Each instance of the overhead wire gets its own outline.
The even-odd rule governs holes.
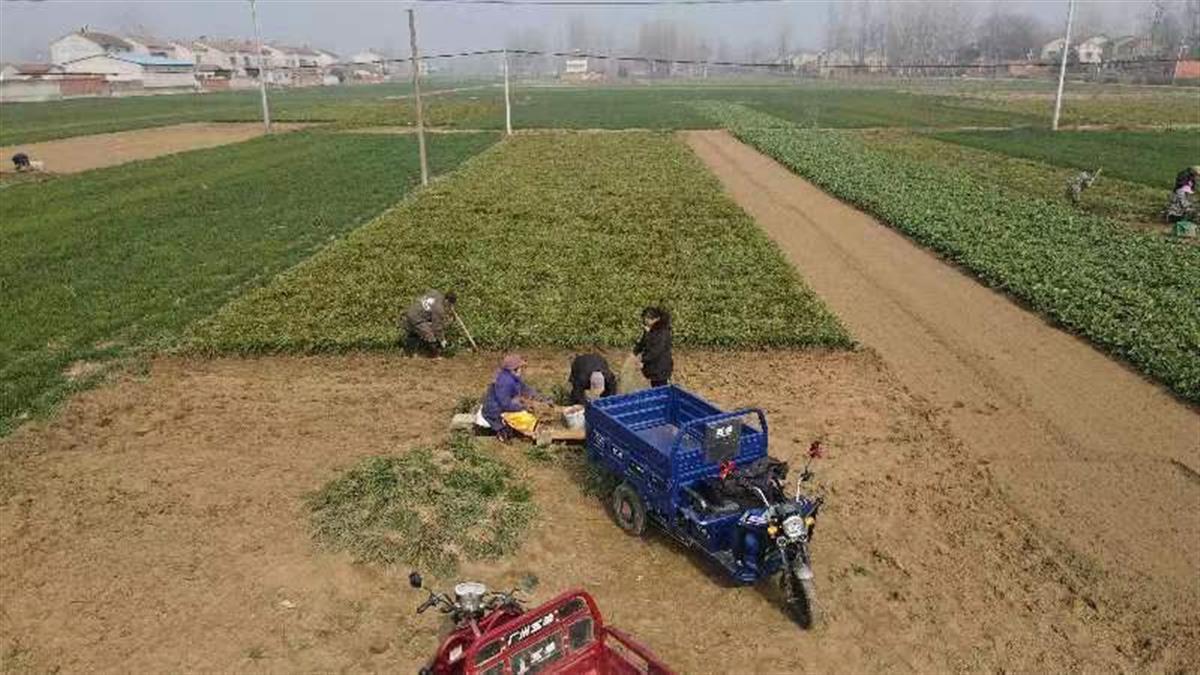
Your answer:
[[[672,58],[644,55],[626,55],[579,51],[559,51],[493,48],[488,49],[421,55],[420,59],[442,59],[484,55],[507,54],[517,56],[543,56],[567,58],[589,58],[601,60],[608,60],[742,68],[793,69],[790,62],[761,62]],[[1056,61],[1004,61],[983,63],[967,62],[942,63],[858,64],[842,64],[816,63],[819,68],[826,69],[855,70],[873,70],[877,71],[904,69],[918,70],[953,69],[980,69],[1022,67],[1054,67],[1060,64]],[[1107,66],[1118,66],[1174,63],[1178,59],[1170,58],[1112,60],[1103,63]],[[388,62],[405,63],[412,61],[410,56],[373,61],[377,63]],[[1086,66],[1092,64],[1077,64]]]

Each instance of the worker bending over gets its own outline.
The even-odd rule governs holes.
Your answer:
[[[1194,222],[1197,218],[1197,210],[1195,200],[1195,195],[1200,179],[1200,166],[1193,166],[1185,169],[1176,176],[1175,185],[1172,195],[1164,214],[1168,223],[1177,224],[1181,222]]]
[[[617,379],[604,357],[597,353],[587,353],[576,356],[572,361],[568,382],[571,388],[570,401],[571,405],[584,405],[597,398],[610,396],[617,393]]]
[[[439,358],[447,345],[445,334],[447,322],[453,313],[457,298],[454,292],[443,293],[431,289],[413,302],[408,308],[403,317],[404,341],[404,350],[410,354],[422,352]]]
[[[1185,183],[1175,190],[1165,212],[1165,217],[1169,223],[1175,224],[1181,221],[1196,222],[1197,212],[1194,195],[1194,183]]]
[[[1081,198],[1083,192],[1092,187],[1101,174],[1102,169],[1098,169],[1094,172],[1082,171],[1075,176],[1068,184],[1067,191],[1067,195],[1073,204],[1079,205]]]

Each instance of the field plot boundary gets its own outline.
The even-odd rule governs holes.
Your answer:
[[[0,436],[27,418],[51,411],[68,393],[93,383],[103,364],[173,346],[188,325],[211,314],[233,297],[262,284],[393,206],[420,182],[414,139],[301,131],[64,176],[47,182],[10,185],[0,201],[0,228],[6,240],[0,251],[0,315],[7,317],[0,328]],[[430,143],[431,167],[435,174],[454,169],[460,161],[495,142],[497,135],[438,137]],[[334,154],[345,163],[334,173],[325,172]]]
[[[1200,403],[1200,292],[1185,280],[1200,277],[1200,248],[1150,233],[1134,231],[1113,220],[1077,211],[1067,204],[1000,191],[965,174],[944,172],[923,162],[885,155],[845,132],[814,132],[744,107],[712,102],[700,105],[727,124],[733,134],[837,197],[871,213],[991,286],[1004,291],[1067,330],[1087,338],[1098,347],[1131,364],[1193,404]]]
[[[454,289],[477,342],[486,348],[549,346],[631,345],[638,333],[637,314],[644,305],[664,303],[676,314],[675,337],[679,345],[717,347],[850,347],[851,338],[741,210],[720,192],[719,185],[671,133],[524,135],[504,141],[449,178],[404,203],[317,256],[226,307],[196,329],[194,347],[212,352],[313,352],[396,348],[399,316],[411,298],[428,288]]]
[[[726,132],[688,133],[691,145],[804,273],[811,286],[918,397],[925,399],[994,479],[1008,500],[1053,539],[1061,542],[1077,565],[1103,571],[1088,574],[1097,604],[1110,609],[1128,633],[1178,645],[1177,635],[1200,635],[1195,585],[1191,583],[1191,602],[1178,599],[1181,588],[1194,580],[1194,556],[1199,553],[1200,513],[1179,511],[1180,500],[1197,499],[1197,484],[1177,467],[1200,468],[1200,414],[1077,337],[1060,330],[888,226],[843,203]],[[1136,473],[1143,488],[1125,492],[1128,473]],[[1130,507],[1146,516],[1137,524],[1125,524]],[[1181,610],[1167,619],[1159,609],[1176,603]],[[1143,617],[1135,622],[1122,617],[1129,610]]]
[[[15,167],[6,159],[16,152],[25,152],[35,159],[44,162],[46,171],[52,174],[68,174],[185,152],[241,142],[264,135],[262,123],[240,122],[187,122],[179,124],[72,137],[32,143],[0,147],[0,156],[7,160],[0,164],[0,173],[12,173]],[[272,124],[272,133],[286,133],[306,128],[310,123],[285,123]]]

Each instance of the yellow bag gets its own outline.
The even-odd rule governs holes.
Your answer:
[[[506,412],[501,414],[501,417],[508,426],[514,430],[527,436],[532,436],[536,429],[538,422],[537,416],[524,410],[519,412]]]

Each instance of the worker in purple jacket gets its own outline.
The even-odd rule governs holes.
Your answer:
[[[492,384],[488,388],[484,396],[481,412],[482,417],[501,440],[509,440],[515,432],[504,419],[504,413],[528,412],[529,408],[528,399],[550,402],[548,398],[543,396],[524,381],[523,374],[527,362],[519,355],[511,354],[505,356]]]

